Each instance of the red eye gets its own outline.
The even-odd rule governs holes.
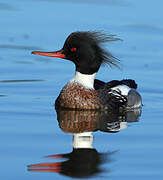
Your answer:
[[[76,48],[71,48],[71,51],[74,52],[76,51]]]

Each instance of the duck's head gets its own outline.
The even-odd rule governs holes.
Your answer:
[[[102,44],[106,42],[111,41],[120,40],[112,35],[107,35],[99,32],[85,31],[78,31],[70,34],[66,40],[62,49],[58,51],[52,52],[48,52],[34,51],[31,53],[38,55],[48,56],[53,57],[57,57],[70,60],[70,61],[74,62],[77,71],[83,74],[92,74],[97,72],[102,64],[105,63],[109,64],[110,66],[114,65],[117,66],[117,64],[118,60],[102,47]]]

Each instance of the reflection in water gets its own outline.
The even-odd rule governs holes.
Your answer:
[[[93,146],[93,132],[98,130],[111,133],[120,131],[121,130],[127,128],[127,122],[134,122],[138,121],[138,117],[141,115],[141,111],[142,110],[138,109],[133,111],[127,112],[122,113],[124,114],[114,114],[110,112],[86,111],[79,111],[61,110],[57,110],[57,117],[60,127],[64,132],[68,133],[73,134],[73,144],[72,142],[73,149],[71,153],[54,155],[46,156],[49,158],[58,158],[65,159],[64,161],[60,162],[34,164],[28,166],[28,171],[36,171],[57,172],[64,175],[72,177],[84,178],[94,176],[105,171],[100,168],[100,164],[108,163],[112,162],[110,157],[116,152],[103,153],[99,153]]]
[[[31,171],[40,171],[53,172],[57,172],[67,176],[74,177],[82,178],[91,176],[104,171],[98,166],[100,165],[106,161],[106,157],[110,156],[115,152],[110,153],[106,153],[104,154],[100,153],[95,149],[94,149],[92,145],[93,141],[93,137],[91,132],[87,133],[86,131],[86,133],[74,134],[73,143],[73,150],[71,153],[55,155],[48,156],[46,157],[53,158],[59,158],[66,159],[65,161],[52,163],[44,163],[36,164],[28,166],[30,172]],[[111,161],[108,157],[107,162]]]
[[[100,153],[94,148],[93,147],[93,137],[92,132],[84,132],[82,133],[78,133],[73,135],[73,149],[71,153],[54,155],[46,156],[49,158],[60,158],[65,161],[60,162],[46,163],[44,163],[29,165],[28,168],[29,171],[38,171],[43,172],[41,171],[50,172],[57,172],[64,175],[72,177],[84,178],[89,177],[95,175],[104,171],[99,166],[105,162],[111,162],[111,155],[116,152]]]
[[[59,124],[60,127],[64,132],[69,133],[75,133],[88,132],[95,131],[99,130],[105,132],[117,132],[121,130],[126,128],[128,122],[137,122],[139,117],[141,114],[141,109],[134,109],[136,110],[125,112],[123,112],[119,114],[106,111],[107,112],[103,111],[102,112],[98,111],[79,111],[61,110],[57,110],[57,117]]]

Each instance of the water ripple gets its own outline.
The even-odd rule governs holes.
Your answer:
[[[14,11],[18,10],[18,9],[6,3],[0,3],[0,10]]]
[[[41,79],[37,79],[35,80],[0,80],[0,83],[15,83],[28,82],[32,82],[43,81],[45,81]]]
[[[13,49],[26,50],[33,50],[38,49],[43,50],[41,48],[33,46],[30,46],[18,45],[5,44],[1,44],[0,47],[0,49]]]

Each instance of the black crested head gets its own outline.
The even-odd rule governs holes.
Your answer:
[[[76,71],[77,71],[83,74],[92,74],[98,71],[102,63],[103,64],[109,64],[110,66],[114,65],[115,66],[119,66],[117,65],[119,61],[119,60],[113,56],[109,52],[105,50],[102,46],[105,42],[120,40],[120,39],[114,37],[114,35],[107,35],[103,33],[94,31],[78,31],[70,34],[66,40],[62,49],[58,51],[52,52],[48,52],[34,51],[32,52],[33,54],[46,56],[53,57],[57,57],[70,60],[74,63],[76,67]]]
[[[112,56],[110,52],[106,51],[102,46],[105,42],[120,40],[120,39],[114,37],[114,35],[107,35],[103,33],[95,31],[78,31],[70,34],[66,40],[63,47],[63,52],[61,52],[65,55],[65,59],[68,59],[74,62],[76,66],[76,71],[77,71],[84,74],[92,74],[98,71],[102,63],[103,64],[107,64],[111,66],[119,66],[117,65],[119,61],[119,60],[113,56]]]

